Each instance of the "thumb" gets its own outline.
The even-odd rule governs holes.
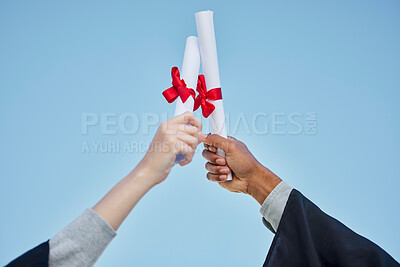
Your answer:
[[[213,135],[209,135],[204,138],[203,138],[198,141],[201,141],[206,144],[210,146],[216,147],[221,149],[225,152],[229,152],[229,146],[231,143],[232,142],[228,139],[221,136],[217,134],[211,134]]]

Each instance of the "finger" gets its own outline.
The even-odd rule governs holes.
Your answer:
[[[206,171],[207,169],[210,173],[218,175],[226,175],[230,173],[230,169],[226,166],[223,166],[212,164],[208,162],[205,165]]]
[[[218,175],[210,173],[206,173],[208,174],[206,176],[208,180],[215,182],[221,182],[226,180],[227,178],[227,176],[225,175]]]
[[[207,135],[201,132],[199,132],[198,135],[199,142],[202,142],[206,140],[204,139],[208,136]],[[205,149],[209,150],[213,152],[216,152],[217,150],[216,148],[210,149],[210,146],[208,144],[204,143],[203,144]]]
[[[221,136],[217,134],[211,134],[213,135],[208,135],[202,142],[207,144],[210,146],[216,147],[221,149],[226,152],[229,152],[229,148],[231,143],[231,140],[228,139]]]
[[[190,125],[182,124],[171,124],[171,123],[167,121],[168,122],[166,125],[165,134],[171,135],[175,135],[179,132],[183,132],[189,134],[198,138],[198,128]]]
[[[204,151],[203,149],[202,155],[208,162],[219,165],[223,166],[226,165],[226,161],[225,158],[219,155],[209,151],[205,149]]]
[[[204,148],[207,150],[209,150],[209,145],[203,143]],[[200,139],[199,137],[199,142],[201,142]]]
[[[214,153],[216,153],[218,150],[218,148],[213,146],[208,146],[208,150]]]
[[[179,164],[180,166],[184,166],[190,163],[188,160],[185,160],[180,163]]]
[[[197,138],[195,139],[198,139],[198,135],[199,131],[198,131],[197,127],[189,125],[183,124],[179,124],[178,126],[178,130],[184,132],[193,136]]]
[[[176,124],[189,124],[198,128],[198,132],[202,130],[202,126],[201,121],[190,112],[189,111],[175,117],[171,119],[170,120],[170,121]]]
[[[207,136],[211,135],[212,134],[207,134],[207,135],[201,132],[198,133],[199,142],[204,142],[206,140]],[[210,151],[215,153],[217,152],[217,148],[209,145],[207,143],[203,143],[205,148]]]
[[[199,132],[198,136],[199,138],[199,142],[203,142],[207,139],[206,138],[208,135],[202,132]]]
[[[193,148],[196,148],[198,144],[198,139],[196,137],[189,135],[185,133],[178,133],[177,136],[178,140],[179,140],[187,144],[188,145]]]
[[[203,143],[203,145],[205,149],[210,151],[214,153],[216,153],[218,149],[216,147],[210,146],[206,144]],[[200,140],[199,141],[200,143]]]
[[[177,140],[176,147],[176,154],[183,154],[188,162],[188,163],[192,161],[194,153],[194,149],[188,145],[184,142],[183,141]]]

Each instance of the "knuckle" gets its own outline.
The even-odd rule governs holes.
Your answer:
[[[192,134],[192,135],[197,133],[197,128],[193,126],[186,126],[190,134]]]
[[[167,136],[166,141],[167,145],[170,146],[175,146],[176,144],[177,143],[175,138],[171,136]]]
[[[186,155],[187,158],[188,154],[187,148],[181,145],[180,145],[178,150],[182,153]]]
[[[194,140],[190,141],[190,145],[194,148],[197,147],[198,143],[197,139],[192,139]]]

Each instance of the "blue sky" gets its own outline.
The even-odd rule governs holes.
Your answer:
[[[150,141],[160,117],[171,116],[175,107],[162,99],[161,92],[170,86],[170,67],[181,64],[186,37],[196,34],[194,12],[210,9],[215,11],[215,27],[225,108],[229,121],[229,132],[245,143],[260,161],[316,203],[323,210],[381,246],[400,261],[400,215],[399,211],[400,145],[399,105],[400,75],[400,3],[394,0],[380,1],[225,1],[5,1],[0,1],[0,123],[1,168],[0,207],[2,215],[0,223],[0,265],[4,264],[21,253],[54,235],[86,208],[90,207],[120,179],[130,171],[143,155],[143,150],[113,152],[106,144],[144,146]],[[97,266],[259,266],[264,260],[273,236],[262,224],[258,204],[248,196],[230,193],[206,180],[202,153],[197,153],[191,165],[174,168],[166,182],[156,187],[145,196],[120,229],[117,236],[100,259]],[[89,127],[87,135],[82,132],[82,117],[89,113],[100,119],[99,123]],[[125,134],[119,122],[122,116],[128,117],[127,126],[138,129],[134,134]],[[95,144],[106,145],[106,151],[94,151]],[[107,116],[112,125],[104,126],[101,117]],[[81,151],[85,142],[91,146],[90,152]],[[102,126],[116,131],[107,135]]]

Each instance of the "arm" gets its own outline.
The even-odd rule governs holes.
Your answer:
[[[106,194],[92,209],[96,212],[116,230],[118,229],[121,224],[144,194],[154,186],[165,180],[174,165],[174,161],[177,154],[185,154],[186,160],[179,165],[183,166],[191,162],[196,148],[198,144],[198,133],[201,132],[201,122],[192,114],[187,112],[161,124],[152,142],[148,151],[143,159],[132,171]]]
[[[73,265],[86,266],[93,265],[114,236],[112,232],[117,230],[128,215],[141,198],[154,186],[164,181],[172,169],[176,155],[181,153],[185,155],[186,161],[179,164],[183,166],[191,162],[196,148],[198,144],[198,134],[201,130],[201,123],[192,113],[185,113],[161,124],[146,154],[139,164],[124,178],[118,183],[90,210],[85,213],[89,213],[89,218],[82,223],[75,222],[50,240],[50,248],[49,259],[50,265],[58,266],[62,265],[69,266]]]
[[[191,113],[187,112],[161,124],[145,156],[139,164],[123,179],[108,192],[92,209],[112,226],[114,230],[117,230],[121,224],[144,194],[156,185],[165,180],[174,165],[174,161],[177,154],[185,154],[186,160],[179,165],[183,166],[191,162],[196,148],[198,144],[198,132],[201,132],[201,122]]]
[[[179,165],[183,166],[191,162],[198,143],[198,134],[201,130],[201,123],[192,113],[188,112],[161,123],[146,154],[139,164],[124,178],[113,187],[92,209],[88,209],[51,239],[11,262],[8,266],[48,266],[74,266],[92,266],[97,260],[116,234],[116,231],[138,202],[151,188],[165,180],[174,165],[174,161],[177,154],[185,155],[186,160]],[[43,265],[38,265],[39,261]]]
[[[212,181],[218,182],[222,187],[234,192],[239,192],[249,194],[262,206],[260,210],[269,229],[276,233],[264,266],[399,266],[397,262],[387,253],[374,243],[352,231],[340,222],[324,213],[314,204],[258,162],[243,143],[231,137],[226,139],[217,135],[211,135],[201,139],[206,148],[203,152],[203,156],[207,161],[206,168],[209,172],[206,177]],[[216,147],[224,150],[226,154],[226,159],[216,154]],[[233,171],[233,181],[226,181],[226,174]]]

